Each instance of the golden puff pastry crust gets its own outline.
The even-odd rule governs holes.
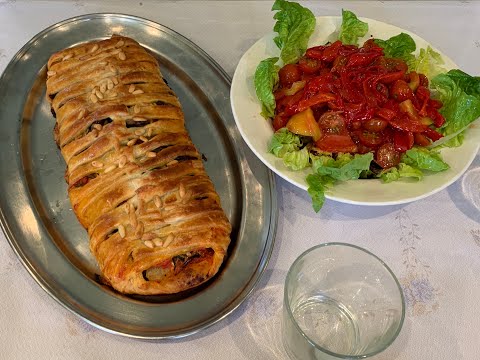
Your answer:
[[[57,52],[49,58],[47,72],[47,98],[56,117],[54,136],[67,165],[65,176],[71,203],[79,221],[88,230],[91,251],[97,260],[104,280],[119,292],[145,295],[178,293],[203,283],[216,274],[224,259],[230,242],[231,226],[221,206],[219,197],[204,168],[201,156],[193,144],[184,125],[184,117],[179,100],[163,79],[156,59],[134,40],[123,36],[113,36],[109,39],[86,43]]]

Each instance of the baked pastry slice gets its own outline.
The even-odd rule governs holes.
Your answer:
[[[156,59],[134,40],[126,37],[114,36],[107,40],[86,43],[57,52],[49,58],[47,73],[47,96],[56,119],[54,136],[67,165],[65,176],[73,209],[80,223],[88,230],[91,251],[97,260],[105,281],[121,293],[144,294],[172,294],[191,288],[208,280],[217,272],[225,257],[230,240],[231,227],[212,183],[204,169],[201,156],[193,144],[184,125],[184,116],[178,99],[163,79]]]

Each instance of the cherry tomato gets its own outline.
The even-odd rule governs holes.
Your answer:
[[[321,129],[328,133],[337,134],[342,134],[346,132],[345,119],[341,112],[335,111],[327,111],[317,121]]]
[[[382,133],[376,132],[363,131],[359,130],[356,134],[360,143],[368,147],[373,148],[377,147],[383,143],[385,142],[385,138]]]
[[[301,78],[301,74],[299,69],[297,65],[293,64],[288,64],[284,66],[279,70],[279,77],[280,85],[283,87],[290,87],[292,83],[293,83],[300,80]]]
[[[371,132],[380,132],[384,130],[388,125],[388,121],[378,118],[373,118],[364,122],[363,125],[364,129]]]
[[[399,152],[395,150],[393,143],[386,143],[381,145],[377,151],[375,155],[375,162],[381,167],[385,169],[390,168],[399,164],[401,157]]]

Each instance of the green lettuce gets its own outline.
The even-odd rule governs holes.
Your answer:
[[[436,52],[429,46],[425,49],[421,48],[418,55],[412,63],[410,70],[416,71],[417,73],[421,73],[425,75],[430,79],[441,73],[445,72],[447,70],[442,66],[444,62],[440,54]]]
[[[309,157],[309,150],[305,147],[300,150],[296,151],[286,152],[283,157],[283,161],[286,166],[292,170],[295,171],[301,170],[309,166],[310,166]]]
[[[306,51],[308,45],[308,41],[315,28],[316,22],[316,18],[310,10],[297,3],[284,0],[276,0],[273,5],[272,10],[277,12],[274,16],[276,23],[273,30],[279,34],[274,39],[275,43],[281,51],[280,57],[285,64],[296,62]]]
[[[401,178],[413,178],[419,180],[423,179],[423,172],[419,169],[413,167],[404,163],[400,163],[395,167],[393,167],[384,171],[380,174],[380,178],[381,178],[383,182],[388,183],[397,180]]]
[[[349,154],[340,154],[335,158],[326,155],[312,156],[312,164],[314,173],[307,176],[306,181],[308,185],[308,192],[312,199],[312,205],[314,210],[318,212],[324,204],[326,191],[333,186],[336,181],[344,181],[357,179],[361,177],[362,173],[369,170],[370,164],[373,159],[373,153],[362,154],[364,155],[357,154],[353,155]]]
[[[254,83],[256,94],[261,103],[262,107],[261,115],[266,118],[274,117],[274,113],[276,105],[275,98],[273,92],[277,85],[279,80],[279,68],[276,64],[278,57],[272,57],[264,60],[257,66],[254,77]]]
[[[322,176],[318,174],[310,174],[306,176],[306,180],[308,187],[308,193],[312,200],[312,206],[315,212],[318,212],[322,208],[325,201],[325,194],[334,184],[334,180],[329,176]]]
[[[480,96],[480,76],[472,76],[458,69],[453,69],[448,72],[448,76],[455,81],[462,90],[466,93],[470,95],[476,96]]]
[[[445,141],[457,136],[462,132],[474,121],[480,117],[480,78],[471,76],[460,70],[451,70],[444,74],[440,74],[433,78],[430,85],[434,96],[444,104],[439,111],[445,117],[446,121],[444,125],[440,128],[440,132],[446,136]],[[458,144],[462,141],[454,141],[454,144]]]
[[[443,171],[449,169],[449,165],[442,160],[438,152],[434,150],[430,150],[426,148],[420,147],[414,147],[411,149],[406,151],[402,157],[402,162],[412,167],[423,170],[427,170],[435,172]]]
[[[285,165],[292,170],[296,171],[304,168],[310,166],[310,158],[308,149],[303,144],[300,137],[284,128],[282,128],[275,132],[268,147],[268,151],[278,157],[283,159]]]
[[[358,154],[352,155],[347,153],[345,154],[339,154],[335,160],[329,156],[324,156],[314,157],[312,161],[313,170],[320,175],[327,175],[336,180],[343,181],[358,179],[363,171],[368,170],[373,159],[373,154],[371,153],[361,154],[363,155]]]
[[[400,33],[399,35],[394,36],[387,40],[375,39],[374,42],[378,45],[383,48],[385,57],[396,58],[404,60],[410,68],[414,65],[416,59],[413,53],[416,49],[416,43],[410,35],[404,33]]]
[[[436,144],[438,143],[435,143],[433,148],[431,149],[437,150],[446,147],[452,148],[461,146],[463,144],[464,138],[464,132],[461,132],[456,135],[451,137],[449,137],[446,141],[444,137],[441,142],[442,143]]]
[[[347,10],[342,10],[342,22],[339,35],[339,39],[343,44],[354,45],[358,45],[358,39],[366,35],[368,31],[368,24],[358,19],[356,15],[352,12]]]
[[[288,152],[297,151],[303,145],[299,136],[289,131],[285,127],[275,132],[272,138],[268,147],[268,152],[272,153],[276,156],[281,158]]]

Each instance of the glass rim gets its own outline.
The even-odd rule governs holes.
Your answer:
[[[359,246],[347,243],[339,242],[326,242],[312,247],[306,250],[297,257],[290,267],[285,280],[284,297],[284,305],[286,308],[288,315],[291,319],[299,333],[304,337],[307,342],[320,351],[339,359],[352,359],[350,360],[362,359],[377,355],[386,349],[395,341],[403,327],[405,316],[405,299],[402,288],[396,276],[387,264],[379,257],[368,250]],[[288,300],[289,280],[295,266],[307,255],[311,252],[326,246],[341,246],[350,247],[363,252],[377,260],[387,271],[393,279],[399,291],[400,295],[402,308],[400,321],[397,329],[386,344],[377,350],[369,353],[358,355],[351,355],[335,353],[319,345],[304,332],[295,320]]]

